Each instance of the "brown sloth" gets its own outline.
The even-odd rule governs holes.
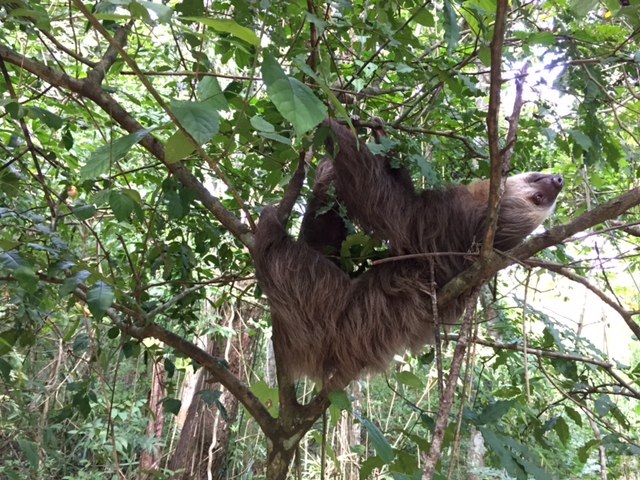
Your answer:
[[[264,209],[257,229],[253,254],[258,280],[268,298],[273,318],[274,342],[280,365],[290,379],[306,376],[339,388],[364,372],[385,370],[394,355],[408,349],[416,351],[435,340],[430,297],[433,281],[438,289],[470,265],[469,257],[461,254],[475,251],[482,240],[487,209],[489,182],[485,180],[468,185],[416,192],[407,173],[391,168],[383,157],[373,155],[347,128],[328,119],[324,124],[331,131],[326,144],[334,159],[322,161],[316,176],[315,193],[303,222],[301,240],[293,241],[272,206]],[[507,250],[515,246],[544,221],[553,209],[556,198],[564,185],[562,176],[539,173],[525,173],[507,178],[499,214],[495,245],[498,250]],[[331,183],[335,186],[336,198],[346,206],[348,217],[367,231],[387,240],[391,256],[438,253],[377,264],[353,280],[320,250],[327,246],[337,249],[345,234],[342,221],[335,209],[316,215]],[[455,324],[462,314],[467,297],[463,295],[438,311],[441,324]]]

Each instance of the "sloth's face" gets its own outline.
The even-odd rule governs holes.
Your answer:
[[[564,185],[564,178],[558,175],[530,172],[507,178],[505,190],[501,204],[496,241],[496,247],[502,249],[509,249],[516,245],[536,228],[552,213],[556,199]]]
[[[510,177],[506,179],[505,197],[514,196],[527,199],[532,205],[534,209],[550,212],[553,208],[557,197],[564,185],[564,180],[562,176],[558,175],[546,174],[534,172],[529,172]]]

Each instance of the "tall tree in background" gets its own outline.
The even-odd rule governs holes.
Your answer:
[[[639,0],[516,2],[481,0],[430,2],[211,2],[100,1],[92,5],[72,2],[0,2],[0,296],[0,433],[0,474],[8,477],[95,478],[150,476],[205,478],[256,474],[285,479],[296,451],[295,474],[308,479],[341,474],[340,465],[359,464],[361,478],[376,471],[401,478],[508,475],[512,478],[626,477],[637,471],[639,374],[636,342],[640,336],[637,274],[640,128]],[[489,204],[495,214],[503,170],[552,170],[565,176],[568,186],[560,200],[553,228],[504,255],[486,249],[472,268],[438,291],[438,300],[447,303],[512,264],[507,282],[495,281],[482,298],[483,311],[467,318],[451,345],[417,358],[406,355],[387,376],[363,380],[355,397],[302,384],[270,384],[266,354],[270,320],[254,282],[250,253],[257,214],[263,205],[285,202],[297,218],[304,207],[304,173],[312,180],[321,150],[313,129],[327,116],[383,119],[389,137],[376,147],[379,154],[392,149],[422,187],[491,177],[495,188]],[[560,314],[534,304],[543,289],[570,293],[569,284],[580,285],[580,298],[565,294],[572,311],[592,309],[596,298],[621,320],[614,345],[625,345],[611,356]],[[204,368],[192,405],[207,416],[193,450],[185,447],[195,416],[179,426],[159,412],[178,413],[183,378]],[[343,268],[358,270],[385,247],[356,231],[343,246]],[[337,438],[347,416],[359,425],[360,445],[351,438]],[[491,453],[477,460],[479,434]],[[357,462],[345,463],[343,443],[350,445]],[[229,394],[243,405],[237,416]]]

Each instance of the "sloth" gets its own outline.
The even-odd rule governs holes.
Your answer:
[[[416,352],[436,339],[431,301],[433,292],[470,266],[484,234],[489,187],[489,180],[439,189],[415,190],[407,173],[390,167],[387,159],[372,154],[349,129],[332,120],[326,120],[323,127],[330,129],[326,147],[334,159],[320,162],[314,188],[314,195],[308,206],[299,240],[295,241],[287,232],[274,207],[265,207],[261,215],[252,252],[259,284],[267,296],[272,314],[274,347],[286,377],[294,380],[305,376],[322,382],[329,387],[340,388],[363,373],[386,370],[394,355],[409,349]],[[541,173],[524,173],[507,178],[500,208],[494,247],[504,251],[514,247],[543,222],[552,211],[565,180],[560,176]],[[322,251],[328,246],[335,251],[346,234],[342,219],[335,208],[319,213],[330,185],[334,186],[336,199],[346,207],[348,218],[368,232],[387,241],[392,261],[372,265],[367,271],[353,279]],[[469,294],[464,294],[447,305],[439,306],[438,321],[446,326],[460,321]]]

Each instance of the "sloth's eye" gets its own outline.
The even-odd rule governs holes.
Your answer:
[[[539,206],[542,202],[544,198],[543,194],[539,193],[536,193],[532,198],[532,200],[534,204]]]

